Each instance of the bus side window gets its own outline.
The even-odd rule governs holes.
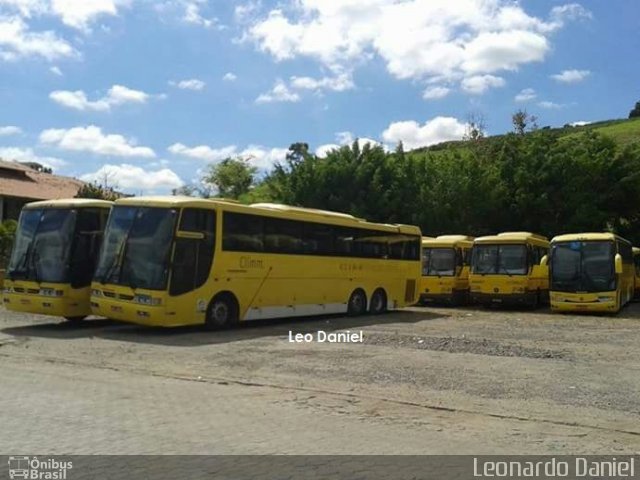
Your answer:
[[[185,208],[182,213],[179,231],[203,233],[204,239],[176,238],[172,267],[172,272],[170,290],[170,295],[179,295],[198,288],[204,284],[208,278],[213,259],[215,243],[215,228],[216,214],[215,210],[205,209]]]

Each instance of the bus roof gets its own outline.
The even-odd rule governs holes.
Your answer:
[[[628,240],[613,233],[607,232],[589,232],[585,233],[579,233],[565,234],[553,237],[551,241],[555,243],[556,242],[581,241],[612,241],[616,239],[621,240],[625,242],[630,243]]]
[[[24,208],[28,209],[45,208],[67,208],[90,207],[95,207],[110,208],[114,202],[98,199],[69,198],[71,199],[65,199],[47,200],[27,203]]]
[[[286,205],[270,203],[258,203],[250,205],[242,204],[236,201],[224,199],[204,199],[185,196],[150,196],[146,197],[130,197],[116,200],[116,205],[136,205],[167,208],[176,207],[224,208],[225,210],[249,214],[257,214],[289,218],[304,221],[315,221],[321,223],[328,223],[346,226],[355,226],[365,228],[372,228],[392,232],[398,232],[421,236],[420,228],[416,226],[400,224],[385,224],[369,222],[364,219],[358,218],[348,214],[323,210],[290,206]]]
[[[434,238],[430,237],[423,237],[422,244],[423,246],[440,247],[448,247],[460,245],[463,246],[471,246],[473,242],[474,237],[463,235],[442,235]]]
[[[531,243],[541,245],[548,245],[549,241],[547,238],[541,235],[530,232],[519,231],[517,232],[505,232],[495,235],[479,237],[474,240],[474,243],[483,244],[490,244],[527,243]]]

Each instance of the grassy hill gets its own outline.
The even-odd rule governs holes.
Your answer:
[[[562,127],[553,128],[549,127],[541,127],[544,129],[567,137],[574,136],[589,130],[594,131],[610,137],[622,147],[636,143],[640,144],[640,118],[633,119],[624,119],[608,120],[591,123],[583,126],[572,126],[566,125]],[[412,151],[416,153],[427,152],[434,152],[457,150],[461,152],[465,151],[467,147],[466,143],[462,141],[449,141],[427,147],[418,148]],[[499,135],[488,137],[489,141],[500,138],[505,135]]]

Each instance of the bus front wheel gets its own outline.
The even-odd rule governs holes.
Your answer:
[[[370,312],[373,314],[381,314],[387,310],[387,298],[384,289],[377,289],[373,294],[371,299]]]
[[[205,321],[205,327],[209,330],[217,330],[227,328],[238,322],[238,310],[237,303],[231,295],[222,294],[215,297],[210,304],[207,313]]]
[[[351,316],[357,316],[362,314],[366,312],[367,306],[367,301],[365,293],[360,289],[356,289],[351,295],[348,302],[348,314]]]

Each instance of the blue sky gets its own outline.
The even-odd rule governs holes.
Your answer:
[[[37,161],[53,167],[57,173],[110,183],[130,193],[166,193],[182,184],[195,182],[207,165],[229,156],[244,156],[264,171],[283,156],[291,143],[305,140],[318,155],[358,137],[393,148],[400,139],[408,149],[462,137],[470,114],[483,116],[489,135],[509,131],[511,113],[520,108],[538,116],[540,126],[625,117],[640,96],[640,4],[634,0],[595,1],[411,0],[240,0],[0,0],[0,158]]]

